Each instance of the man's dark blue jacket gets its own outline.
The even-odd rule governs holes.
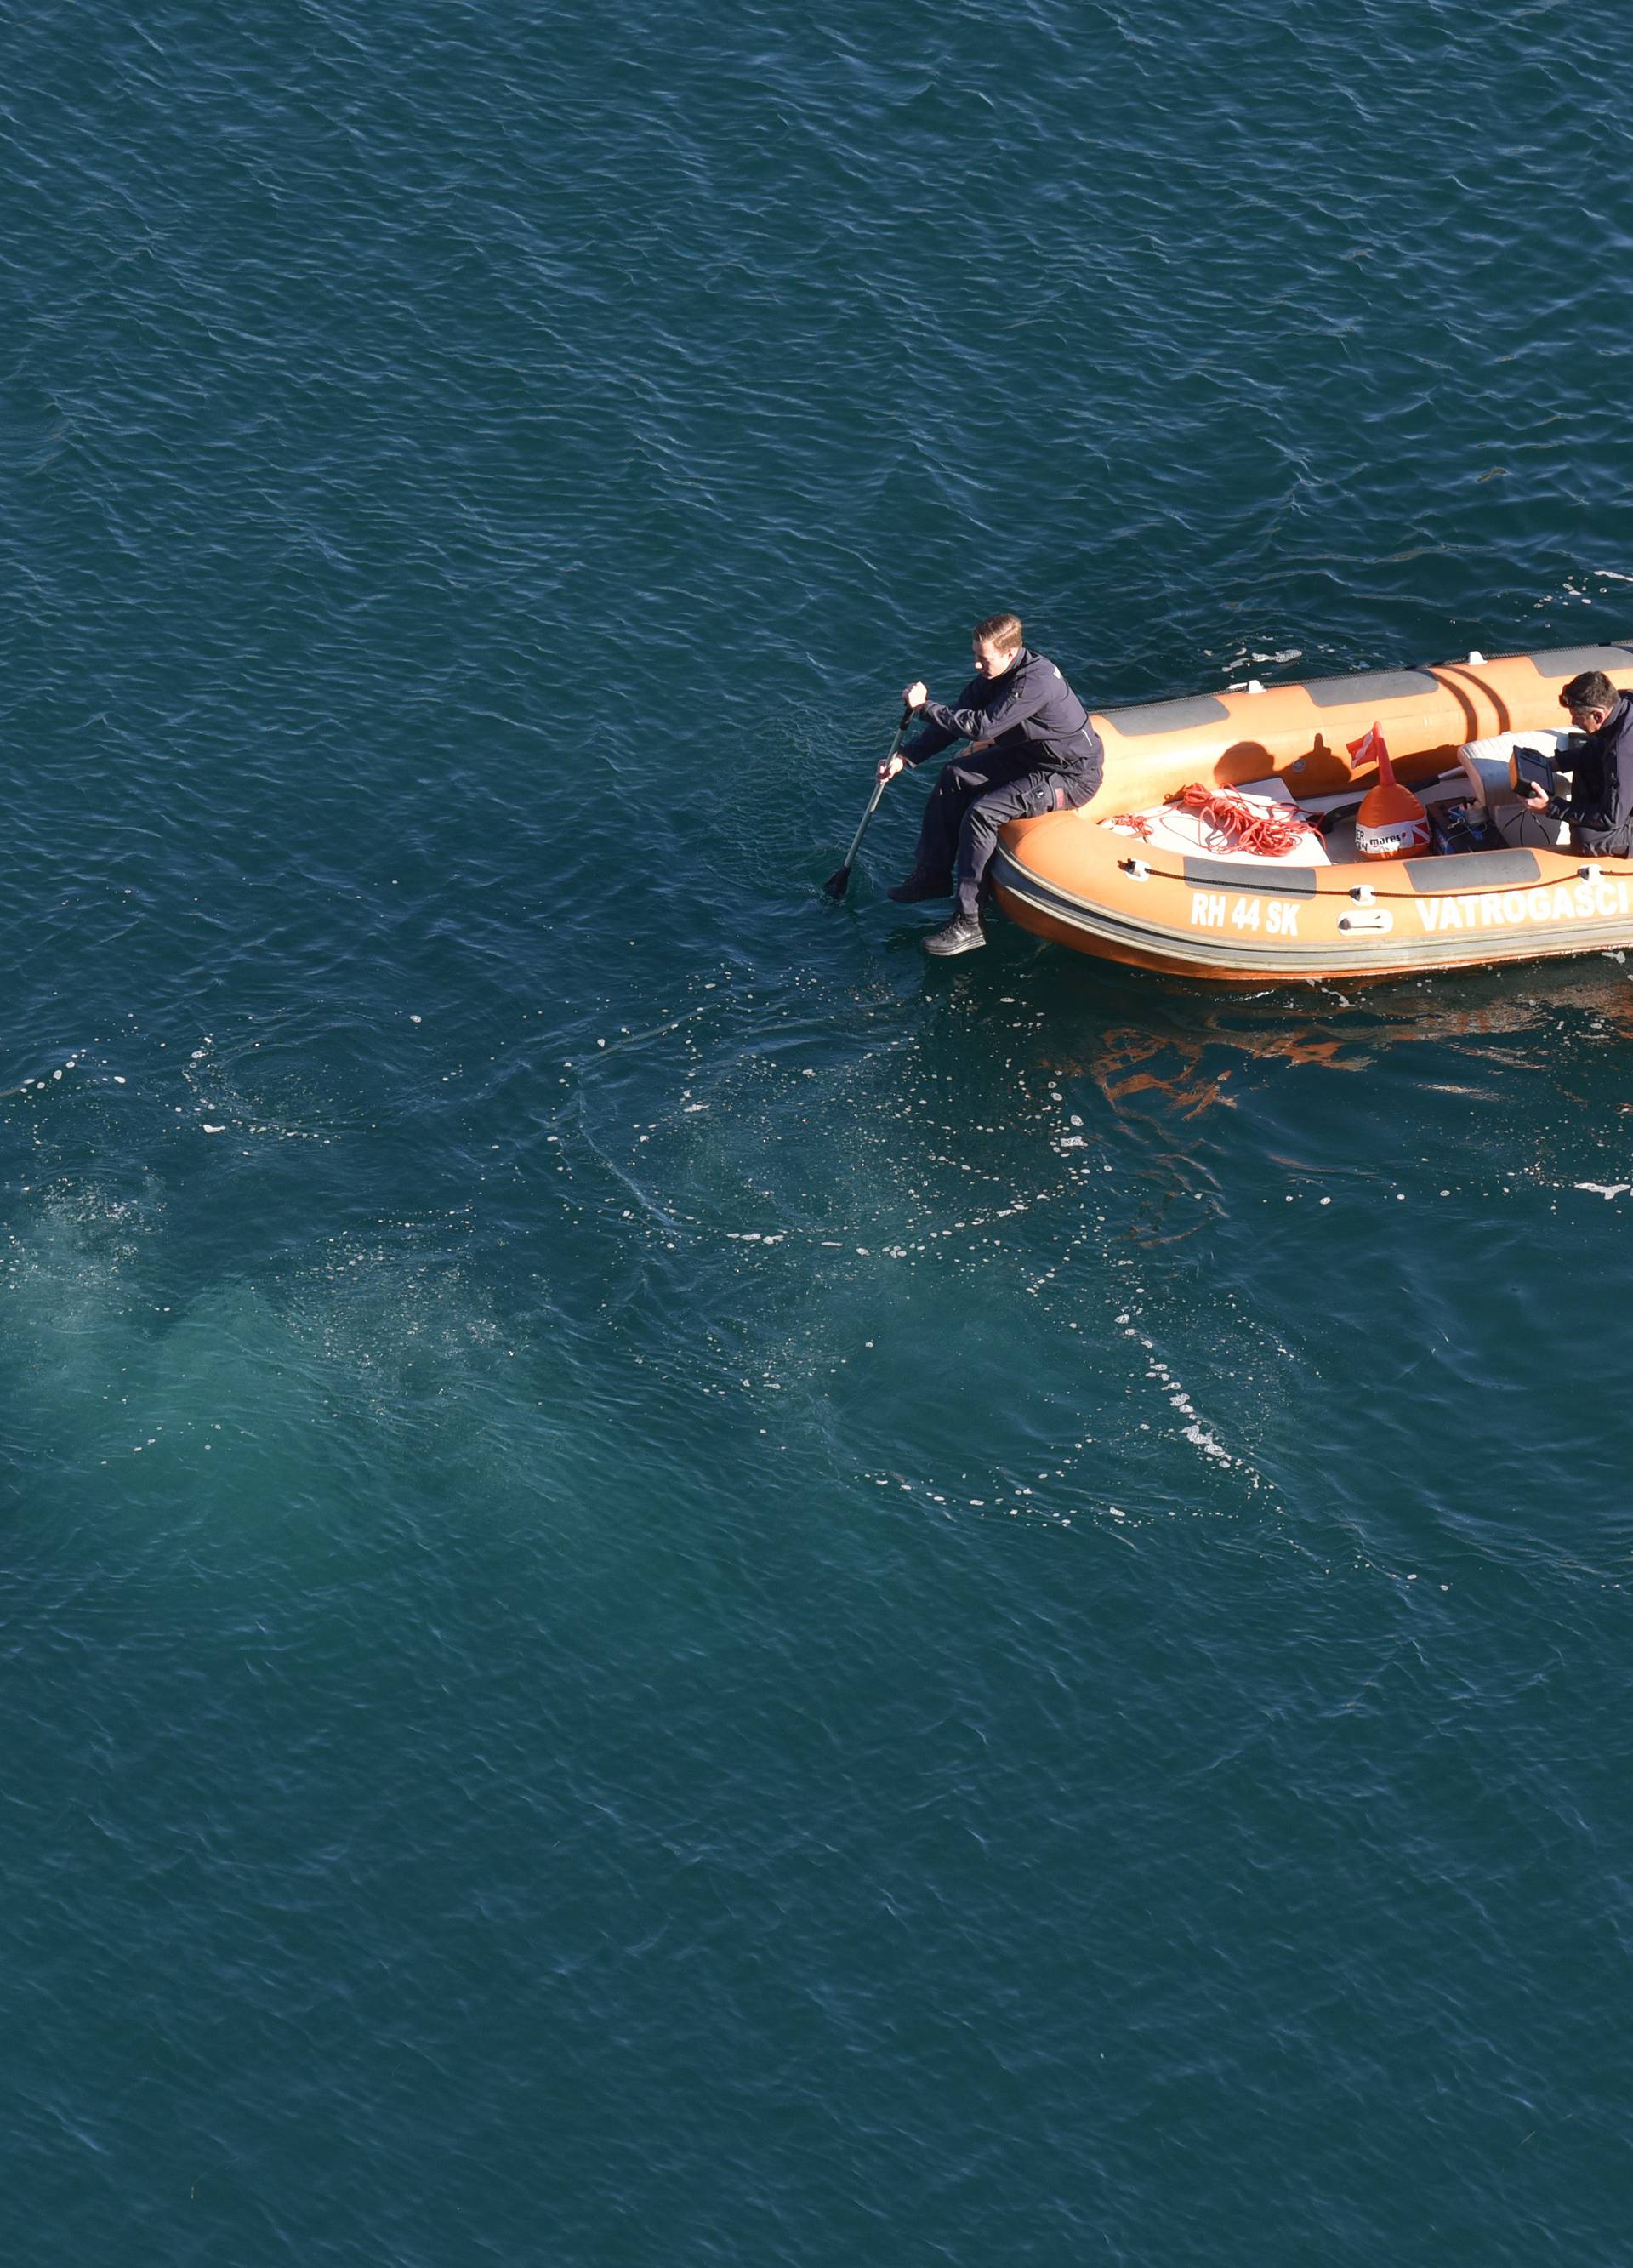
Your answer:
[[[989,740],[997,743],[992,753],[1004,756],[1031,755],[1035,770],[1056,773],[1091,789],[1100,786],[1103,765],[1103,743],[1088,722],[1087,713],[1054,663],[1023,646],[1011,667],[997,679],[975,678],[953,706],[928,700],[916,714],[926,729],[902,753],[911,765],[918,765],[960,740]]]
[[[1622,692],[1602,727],[1585,737],[1572,763],[1572,792],[1570,798],[1553,797],[1548,806],[1548,817],[1570,821],[1585,846],[1625,856],[1633,851],[1633,694]]]

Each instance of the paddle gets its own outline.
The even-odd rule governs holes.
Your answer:
[[[883,796],[887,781],[882,775],[878,780],[842,864],[824,885],[825,894],[836,902],[843,898],[847,891],[852,865],[859,846]],[[902,737],[911,720],[912,712],[905,706],[885,762],[886,765],[898,752]]]

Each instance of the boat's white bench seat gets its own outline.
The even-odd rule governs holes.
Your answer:
[[[1570,732],[1545,728],[1534,728],[1525,732],[1496,735],[1463,745],[1458,751],[1459,762],[1477,802],[1484,807],[1512,796],[1508,765],[1517,745],[1534,748],[1552,755],[1559,755],[1566,744],[1580,738]]]

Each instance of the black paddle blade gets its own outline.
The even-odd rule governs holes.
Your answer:
[[[843,898],[847,891],[851,871],[850,866],[847,865],[836,871],[823,886],[825,894],[836,902]]]

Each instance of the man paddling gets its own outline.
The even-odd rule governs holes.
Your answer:
[[[1100,785],[1104,748],[1082,705],[1055,664],[1024,645],[1022,623],[1013,613],[999,613],[975,625],[972,644],[977,674],[951,707],[931,700],[923,681],[904,689],[903,703],[929,727],[878,767],[883,780],[940,754],[960,740],[972,743],[965,755],[944,766],[922,821],[913,872],[887,895],[906,904],[953,893],[956,909],[951,924],[925,939],[925,950],[939,957],[957,954],[985,945],[979,911],[981,886],[1002,825],[1013,819],[1086,805]]]

